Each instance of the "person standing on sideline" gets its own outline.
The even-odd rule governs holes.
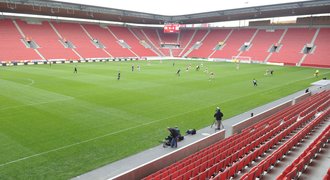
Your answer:
[[[254,77],[253,82],[254,87],[255,86],[259,86],[257,85],[257,81]]]
[[[118,71],[117,78],[117,80],[120,80],[121,73],[119,72],[121,71]]]
[[[77,66],[75,66],[74,69],[74,73],[77,73]]]
[[[214,115],[215,119],[217,122],[217,129],[215,130],[220,130],[221,125],[223,129],[224,128],[223,124],[221,122],[223,115],[223,114],[218,106],[216,109],[216,111]]]

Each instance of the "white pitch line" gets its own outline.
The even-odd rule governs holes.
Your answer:
[[[26,86],[30,86],[34,84],[36,82],[32,79],[28,78],[26,79],[30,81],[30,83],[28,84],[26,84]]]
[[[69,97],[65,99],[60,99],[56,100],[43,102],[35,103],[30,103],[22,105],[12,106],[0,108],[0,111],[5,110],[17,108],[22,107],[28,106],[32,106],[46,104],[56,102],[66,101],[71,100],[76,98],[70,97]]]

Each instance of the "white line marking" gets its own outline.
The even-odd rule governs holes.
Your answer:
[[[33,106],[45,104],[56,102],[66,101],[71,100],[76,98],[71,97],[67,97],[69,98],[55,100],[51,101],[42,102],[34,103],[22,104],[24,105],[11,106],[0,108],[0,111],[5,110],[17,108],[22,107],[29,106]]]
[[[28,79],[30,78],[26,79],[30,81],[30,83],[28,84],[26,84],[26,86],[30,86],[34,84],[36,82],[32,79]]]

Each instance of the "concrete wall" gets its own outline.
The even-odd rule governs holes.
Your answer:
[[[225,130],[222,130],[218,132],[204,138],[198,141],[184,147],[178,149],[174,151],[169,154],[163,156],[148,163],[142,165],[132,170],[119,175],[113,178],[113,179],[118,180],[131,180],[140,179],[149,175],[157,171],[178,161],[198,151],[207,147],[216,142],[225,138]]]
[[[308,93],[306,93],[294,99],[281,104],[269,110],[263,112],[253,117],[247,119],[236,124],[232,126],[232,134],[239,133],[244,129],[264,119],[269,116],[282,110],[296,103],[298,103],[303,100],[312,95],[311,94],[310,92]]]
[[[311,92],[307,93],[306,93],[294,99],[293,104],[298,103],[303,100],[310,96],[311,96]]]
[[[281,104],[269,110],[263,112],[253,117],[247,119],[232,126],[232,134],[239,133],[244,129],[260,121],[273,114],[278,112],[283,109],[288,107],[291,106],[292,102],[293,101],[288,101],[286,102]]]

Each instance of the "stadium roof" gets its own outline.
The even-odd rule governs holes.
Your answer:
[[[256,6],[222,10],[191,14],[179,15],[172,16],[155,14],[135,11],[88,5],[54,1],[38,0],[0,0],[0,11],[3,12],[19,13],[41,15],[77,18],[112,21],[128,23],[149,24],[163,24],[169,22],[174,22],[182,24],[193,24],[217,22],[239,20],[265,18],[274,17],[291,16],[317,14],[326,13],[330,13],[330,0],[302,1],[278,4]],[[166,1],[157,1],[162,3],[166,3]],[[190,8],[188,4],[186,8]]]

